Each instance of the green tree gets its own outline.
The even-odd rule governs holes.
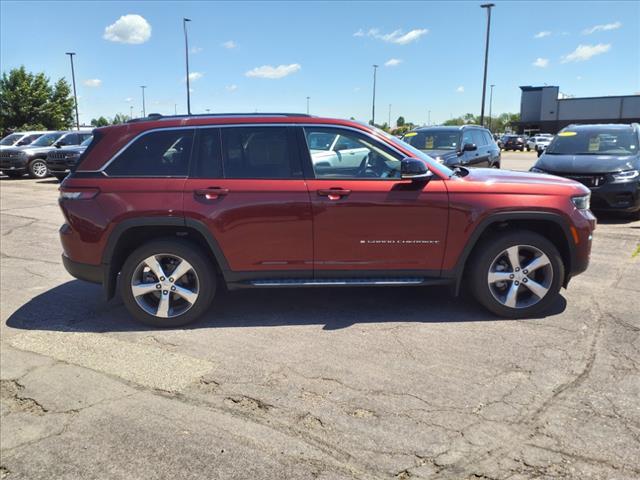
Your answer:
[[[28,73],[23,66],[11,70],[7,75],[5,71],[0,79],[0,128],[3,132],[8,130],[42,128],[54,130],[68,128],[73,124],[73,112],[74,102],[70,95],[70,87],[64,78],[60,79],[52,86],[49,78],[42,73]]]
[[[111,122],[112,125],[116,125],[124,123],[125,123],[131,118],[129,116],[119,113],[117,113],[113,118]]]
[[[399,116],[396,122],[396,126],[399,127],[403,127],[405,124],[405,120],[403,116]]]
[[[95,118],[91,120],[91,125],[97,127],[101,127],[110,125],[111,123],[106,117],[102,116],[98,117],[100,118]]]

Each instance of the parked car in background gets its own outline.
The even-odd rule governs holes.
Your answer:
[[[640,219],[640,125],[600,124],[602,125],[571,125],[559,132],[531,169],[532,172],[552,174],[575,180],[590,188],[592,195],[591,204],[594,211],[619,211],[628,212]]]
[[[67,146],[52,150],[47,155],[46,162],[49,172],[59,180],[62,181],[70,172],[74,170],[82,153],[84,152],[94,137],[91,135],[78,146]]]
[[[46,161],[47,154],[51,151],[64,146],[74,145],[78,145],[88,137],[91,136],[91,131],[59,131],[46,133],[30,144],[23,147],[12,147],[4,149],[0,151],[0,169],[6,174],[11,177],[17,178],[27,174],[32,178],[44,178],[48,175],[48,171]]]
[[[449,167],[461,166],[476,167],[489,167],[500,168],[501,155],[500,150],[488,129],[474,125],[465,125],[461,126],[441,126],[417,128],[405,134],[402,140],[432,157],[437,161]]]
[[[527,151],[534,150],[537,152],[546,148],[549,144],[553,137],[552,135],[537,135],[529,138],[527,142],[526,147]]]
[[[24,146],[28,145],[44,134],[49,132],[43,131],[26,131],[22,132],[15,132],[6,136],[0,140],[0,149]]]
[[[74,277],[101,284],[108,299],[119,289],[123,303],[135,318],[150,325],[166,327],[188,324],[206,312],[220,283],[229,288],[450,285],[456,293],[464,280],[480,303],[497,315],[518,318],[539,314],[557,302],[558,290],[588,266],[595,219],[588,209],[589,189],[573,181],[521,172],[457,167],[454,171],[407,143],[373,127],[353,121],[314,117],[298,114],[239,114],[227,115],[157,117],[96,129],[93,141],[77,167],[61,184],[59,202],[65,221],[60,230],[64,266]],[[338,135],[368,152],[363,165],[314,163],[312,148],[321,134]]]
[[[353,168],[360,167],[367,157],[369,150],[358,143],[353,141],[348,137],[336,133],[316,132],[306,138],[311,154],[312,161],[314,165],[328,167],[341,167],[341,166]]]
[[[524,151],[526,147],[526,137],[523,135],[505,135],[502,139],[502,149],[506,151],[514,150]]]

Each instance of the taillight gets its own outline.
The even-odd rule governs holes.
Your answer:
[[[61,188],[59,198],[61,200],[85,200],[94,198],[99,192],[99,188],[70,188],[63,190]]]

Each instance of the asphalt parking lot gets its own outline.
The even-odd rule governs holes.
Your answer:
[[[222,294],[203,320],[187,329],[151,330],[132,321],[119,300],[103,302],[100,287],[75,280],[62,268],[57,231],[63,219],[57,205],[57,180],[1,179],[0,184],[1,262],[1,479],[158,479],[162,478],[253,479],[295,478],[498,479],[552,478],[635,479],[640,476],[640,258],[631,258],[640,243],[640,224],[622,217],[600,216],[589,271],[574,279],[547,317],[514,321],[494,318],[468,298],[452,298],[445,289],[402,288],[244,291]],[[534,161],[535,153],[503,153],[503,167],[526,171]]]

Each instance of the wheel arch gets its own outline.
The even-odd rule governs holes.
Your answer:
[[[476,248],[481,245],[482,241],[495,234],[508,229],[513,230],[528,230],[536,232],[551,241],[559,249],[565,268],[565,277],[562,284],[566,288],[571,277],[572,268],[575,263],[575,245],[572,240],[573,236],[566,220],[559,213],[535,211],[520,211],[518,212],[507,212],[494,214],[481,221],[471,235],[454,269],[455,277],[454,290],[458,296],[466,269]]]
[[[103,287],[107,299],[113,298],[115,292],[118,275],[128,255],[145,241],[165,237],[175,237],[187,239],[198,245],[209,257],[216,271],[225,279],[226,273],[229,269],[228,264],[215,238],[203,223],[194,219],[186,219],[182,217],[140,217],[126,220],[116,226],[110,234],[105,246],[102,257],[102,262],[104,269]]]

